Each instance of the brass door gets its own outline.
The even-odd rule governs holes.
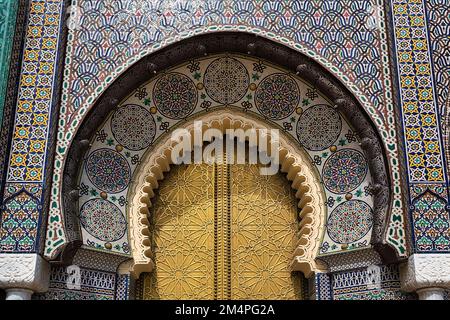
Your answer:
[[[290,272],[289,266],[297,241],[297,201],[288,181],[282,173],[271,176],[263,176],[259,174],[259,165],[192,165],[174,166],[161,183],[158,193],[153,201],[150,230],[152,236],[155,267],[154,272],[143,275],[138,283],[138,297],[145,299],[301,299],[302,276]]]

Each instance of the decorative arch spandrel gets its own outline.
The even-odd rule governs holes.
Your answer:
[[[317,170],[311,163],[307,154],[296,146],[285,137],[280,137],[280,146],[278,150],[273,152],[279,152],[281,170],[286,173],[287,179],[291,181],[291,187],[295,189],[298,202],[300,223],[299,240],[297,248],[293,254],[292,271],[302,271],[308,278],[313,272],[325,270],[324,266],[315,260],[320,246],[320,241],[323,236],[326,214],[325,200],[324,193]],[[172,139],[171,135],[167,134],[154,149],[143,158],[142,165],[136,171],[136,180],[130,188],[129,226],[130,230],[130,245],[134,262],[132,273],[137,278],[141,272],[152,272],[154,265],[152,258],[150,234],[148,230],[149,220],[148,222],[149,209],[152,205],[152,199],[158,186],[158,180],[164,179],[164,173],[170,170],[170,166],[172,162],[171,153],[177,141]],[[267,128],[265,123],[260,120],[253,119],[246,114],[236,111],[220,110],[195,118],[195,121],[202,121],[203,129],[214,128],[226,133],[226,129],[242,129],[246,130],[252,128],[258,130]],[[188,130],[194,140],[194,119],[181,127]]]
[[[110,145],[104,146],[119,158],[116,153],[124,155],[130,154],[129,163],[142,161],[140,157],[132,159],[137,153],[147,148],[139,143],[150,144],[152,149],[158,141],[159,134],[171,129],[176,123],[185,121],[185,118],[224,107],[237,97],[227,97],[211,94],[211,90],[221,90],[214,86],[214,77],[203,80],[205,65],[220,59],[240,62],[244,64],[250,77],[236,78],[238,83],[247,87],[247,94],[237,96],[238,100],[233,107],[248,114],[263,116],[268,121],[288,133],[309,150],[310,161],[314,161],[314,152],[319,153],[329,147],[329,152],[322,160],[319,170],[320,172],[330,154],[352,154],[352,166],[366,162],[370,170],[363,170],[360,176],[353,177],[357,186],[360,179],[364,179],[366,190],[348,190],[355,193],[351,197],[369,197],[375,194],[373,232],[366,233],[365,247],[371,243],[383,243],[389,203],[389,186],[382,149],[375,132],[363,114],[359,114],[357,103],[346,97],[337,84],[323,76],[314,77],[321,72],[306,62],[297,65],[297,74],[272,65],[261,58],[228,53],[192,59],[177,67],[173,67],[162,72],[158,72],[155,62],[144,64],[151,74],[156,73],[149,88],[144,84],[137,87],[126,100],[119,104],[119,99],[115,98],[112,91],[99,102],[99,112],[89,118],[80,135],[75,141],[73,148],[76,152],[68,159],[80,158],[75,153],[84,154],[88,157],[98,148],[90,146],[82,136],[92,136],[91,144],[107,144],[109,139],[113,139]],[[137,124],[145,117],[138,116],[143,112],[155,121],[148,121],[147,132],[140,132],[139,139],[123,141],[125,131],[119,121],[106,125],[110,131],[104,131],[94,124],[103,113],[113,110],[107,122],[111,121],[114,116],[127,108],[131,110],[121,114],[132,114]],[[182,89],[173,86],[172,90],[181,90],[185,104],[195,106],[194,110],[187,108],[181,112],[174,108],[167,110],[157,104],[161,101],[167,101],[168,97],[158,94],[157,83],[164,83],[166,77],[178,74],[188,75],[189,81],[183,80],[177,82],[186,85]],[[321,120],[333,119],[327,113],[338,113],[342,124],[324,122],[324,127],[336,127],[339,134],[336,138],[330,129],[328,140],[314,141],[314,134],[310,135],[311,139],[298,140],[298,133],[309,124],[307,115],[314,109],[315,118],[319,114]],[[290,85],[291,90],[277,90],[285,102],[286,110],[277,110],[277,115],[269,112],[276,109],[270,103],[270,94],[263,90],[277,84],[280,78],[288,85],[293,78],[300,87],[301,96],[317,100],[312,104],[304,99],[297,99],[295,94],[288,94],[296,91],[296,85]],[[303,80],[297,75],[309,75],[313,82],[308,85],[301,84]],[[203,65],[199,80],[197,78],[195,62],[207,63]],[[339,152],[349,147],[360,151],[364,156],[365,160],[357,156],[357,152]],[[78,165],[74,161],[70,160],[66,168],[68,172]],[[261,68],[266,71],[272,68],[279,71],[271,71],[265,74],[254,72]],[[347,191],[347,187],[341,188],[334,186],[336,193]],[[70,184],[66,184],[65,192],[70,193]],[[125,86],[125,82],[121,81],[118,88]],[[324,96],[320,95],[324,89],[328,90]],[[70,174],[66,174],[66,181],[70,181]],[[334,251],[348,248],[334,247]],[[101,191],[97,193],[96,198],[102,197]],[[375,184],[370,184],[372,174]],[[297,121],[304,114],[304,121]],[[344,201],[345,192],[343,193],[340,201]],[[116,194],[117,201],[123,195]],[[352,132],[342,131],[349,128]],[[188,68],[180,73],[181,68]],[[179,76],[181,80],[187,77]],[[352,126],[346,124],[351,121]],[[197,94],[192,92],[197,89]]]

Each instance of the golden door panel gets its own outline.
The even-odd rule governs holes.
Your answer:
[[[204,165],[181,165],[173,167],[162,182],[153,203],[150,230],[152,237],[155,266],[155,271],[144,277],[144,299],[213,299],[214,293],[214,220],[213,175],[212,166]]]
[[[174,166],[162,182],[153,203],[150,231],[152,235],[155,269],[151,274],[144,275],[140,282],[140,296],[145,299],[301,299],[301,277],[291,273],[289,267],[297,241],[297,201],[288,181],[283,174],[268,176],[259,175],[259,165],[221,165],[209,166],[205,164]]]
[[[289,267],[297,241],[296,233],[298,228],[297,217],[297,200],[288,180],[281,174],[266,176],[260,175],[259,165],[231,165],[231,245],[232,249],[231,274],[231,299],[300,299],[300,277],[292,275]]]

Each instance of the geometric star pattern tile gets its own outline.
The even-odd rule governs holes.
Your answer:
[[[410,183],[423,182],[444,182],[444,169],[440,136],[440,130],[438,122],[438,115],[433,84],[432,67],[427,33],[424,3],[420,0],[393,0],[392,5],[394,17],[394,30],[396,45],[396,56],[398,67],[398,75],[400,87],[401,108],[404,117],[403,122],[405,133],[405,140],[409,177]]]
[[[22,64],[16,113],[16,117],[13,132],[13,141],[9,160],[7,182],[43,182],[43,174],[47,144],[46,140],[48,135],[50,120],[50,109],[53,87],[53,82],[59,37],[60,23],[62,5],[60,0],[52,0],[48,1],[31,1],[26,37],[26,41]]]
[[[435,80],[443,80],[442,61],[435,52],[442,47],[442,37],[439,33],[441,29],[435,25],[438,21],[434,21],[430,31],[438,33],[429,38],[425,4],[424,0],[391,0],[396,48],[396,56],[404,135],[405,147],[410,193],[410,216],[413,234],[413,249],[417,252],[450,252],[450,242],[449,238],[450,228],[448,223],[443,223],[449,216],[446,206],[448,199],[446,192],[447,178],[444,173],[444,149],[441,143],[440,115],[442,99],[442,84],[436,84]],[[434,79],[432,57],[433,51],[436,59],[437,71]],[[443,197],[437,196],[432,189],[440,189],[444,186]],[[437,12],[430,12],[431,17],[436,17]],[[437,2],[433,2],[427,5],[432,8]],[[417,189],[424,191],[418,194]],[[435,6],[441,10],[443,6]]]
[[[15,91],[20,54],[21,44],[19,40],[23,30],[23,25],[25,17],[24,9],[26,0],[19,1],[0,1],[0,96],[0,181],[4,181],[5,175],[5,159],[8,153],[8,147],[11,131],[12,112],[14,107]]]
[[[45,172],[48,146],[51,142],[49,136],[52,113],[51,109],[62,18],[63,0],[31,0],[28,15],[28,20],[25,32],[25,40],[19,84],[15,118],[5,186],[5,190],[16,190],[15,194],[5,195],[1,211],[0,245],[2,250],[9,252],[13,251],[28,252],[39,250],[36,246],[39,232],[42,209],[44,182],[46,177],[51,172]]]
[[[447,160],[447,176],[449,173],[450,146],[449,142],[450,132],[449,126],[450,116],[450,33],[448,29],[450,25],[450,2],[447,0],[429,0],[425,2],[427,10],[427,21],[429,32],[431,54],[433,62],[434,72],[435,88],[437,96],[438,108],[441,119],[441,125],[445,148],[445,156]]]

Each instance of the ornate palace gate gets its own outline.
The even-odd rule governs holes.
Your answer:
[[[297,200],[288,180],[282,173],[268,176],[260,174],[260,165],[247,164],[194,164],[174,166],[161,184],[152,206],[150,221],[155,268],[153,272],[144,274],[141,280],[140,296],[144,299],[296,299],[301,298],[301,288],[302,276],[297,272],[290,272],[293,254],[297,245],[298,219]]]
[[[78,263],[82,253],[103,254],[125,261],[119,269],[131,279],[138,279],[137,296],[146,299],[302,299],[314,293],[304,293],[305,278],[309,279],[334,267],[334,261],[341,256],[365,266],[372,264],[361,252],[370,257],[380,254],[386,262],[395,261],[395,254],[384,239],[390,197],[385,158],[376,130],[360,104],[343,86],[312,61],[284,46],[244,34],[218,33],[186,41],[140,60],[105,92],[85,119],[66,160],[62,191],[64,202],[64,223],[67,241],[59,256],[61,263],[68,263],[75,250],[82,246],[74,260]],[[277,129],[280,133],[279,155],[281,170],[274,176],[260,176],[257,164],[177,165],[171,163],[172,132],[181,128],[192,134],[196,120],[203,123],[202,130],[215,129],[224,134],[227,129]]]

